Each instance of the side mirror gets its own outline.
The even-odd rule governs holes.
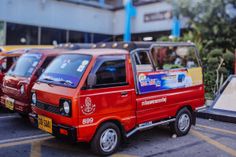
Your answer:
[[[96,83],[97,78],[95,74],[90,73],[88,76],[87,81],[88,88],[92,88]]]
[[[36,72],[35,76],[36,74],[36,77],[38,77],[43,73],[44,69],[43,68],[39,68]]]

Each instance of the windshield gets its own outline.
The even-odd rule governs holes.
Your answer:
[[[25,54],[21,56],[13,67],[11,67],[7,74],[7,75],[16,76],[26,77],[30,77],[38,64],[42,55],[39,53],[32,53],[30,54]]]
[[[77,86],[79,82],[91,59],[91,56],[87,55],[75,54],[65,54],[60,56],[59,56],[52,62],[41,76],[40,75],[39,81],[42,82],[59,85],[75,88]]]

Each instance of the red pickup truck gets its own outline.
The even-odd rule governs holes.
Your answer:
[[[99,155],[110,155],[116,151],[122,139],[129,137],[138,131],[156,126],[165,124],[170,126],[171,130],[179,136],[186,135],[196,120],[194,112],[204,105],[204,89],[201,64],[198,56],[198,52],[194,44],[190,43],[167,43],[163,42],[143,43],[134,42],[130,43],[124,43],[105,43],[94,45],[94,49],[79,50],[58,56],[43,73],[35,84],[32,89],[32,112],[30,116],[31,121],[41,129],[58,137],[67,138],[73,141],[77,141],[90,142],[92,150]]]
[[[2,52],[0,55],[0,95],[1,97],[3,93],[2,92],[2,87],[3,79],[5,75],[5,74],[9,69],[16,61],[19,57],[20,56],[28,51],[27,49],[20,49],[16,50],[7,52]]]
[[[48,65],[61,51],[66,51],[63,49],[29,49],[25,54],[21,55],[21,56],[16,62],[8,71],[5,75],[3,79],[2,91],[3,93],[1,96],[1,102],[2,106],[10,110],[18,112],[23,117],[27,117],[29,112],[31,111],[31,105],[30,107],[31,97],[31,89],[34,83],[40,75],[41,73]]]

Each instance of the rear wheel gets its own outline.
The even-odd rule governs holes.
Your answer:
[[[172,132],[176,134],[178,136],[183,136],[187,134],[188,134],[189,131],[191,127],[192,123],[192,115],[190,111],[186,108],[184,108],[180,110],[177,114],[175,122],[171,123],[170,127],[171,127]]]
[[[97,130],[97,131],[91,143],[91,147],[94,153],[95,153],[99,155],[106,155],[104,156],[110,155],[117,151],[118,148],[121,140],[121,134],[119,129],[117,125],[113,123],[109,122],[104,124]]]

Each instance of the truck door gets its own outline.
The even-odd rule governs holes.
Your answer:
[[[127,66],[128,61],[126,60],[125,55],[115,55],[111,56],[102,56],[98,57],[89,75],[93,75],[95,78],[95,83],[91,86],[88,84],[84,86],[88,86],[83,90],[81,90],[80,99],[81,109],[80,113],[82,121],[81,123],[83,124],[83,119],[90,119],[90,121],[97,122],[103,119],[109,118],[118,119],[122,121],[122,123],[126,123],[128,124],[135,120],[135,105],[132,104],[131,100],[132,93],[134,92],[134,88],[132,88],[127,77],[129,74]]]
[[[204,97],[203,93],[204,95],[202,84],[202,73],[199,61],[196,54],[196,50],[194,46],[184,46],[186,45],[178,46],[165,46],[158,46],[154,53],[151,55],[150,51],[146,51],[146,55],[141,51],[137,51],[132,55],[132,59],[135,63],[134,68],[136,77],[137,97],[136,101],[137,105],[137,120],[138,124],[151,121],[158,121],[162,119],[167,119],[175,116],[178,109],[185,105],[193,105],[201,104],[200,100]],[[152,58],[156,58],[153,63]],[[152,70],[151,66],[152,64],[154,68]]]
[[[145,74],[151,74],[155,72],[155,65],[149,53],[149,51],[145,51],[141,50],[143,51],[139,51],[135,52],[132,56],[134,73],[136,79],[135,80],[137,92],[136,100],[137,110],[136,109],[137,123],[139,124],[147,122],[156,120],[157,119],[161,116],[160,111],[161,113],[161,109],[164,105],[165,101],[158,93],[141,91],[147,87],[151,84],[157,83],[152,80],[153,79],[148,79]],[[141,86],[140,83],[140,81],[141,82]],[[140,86],[142,87],[141,89]]]

